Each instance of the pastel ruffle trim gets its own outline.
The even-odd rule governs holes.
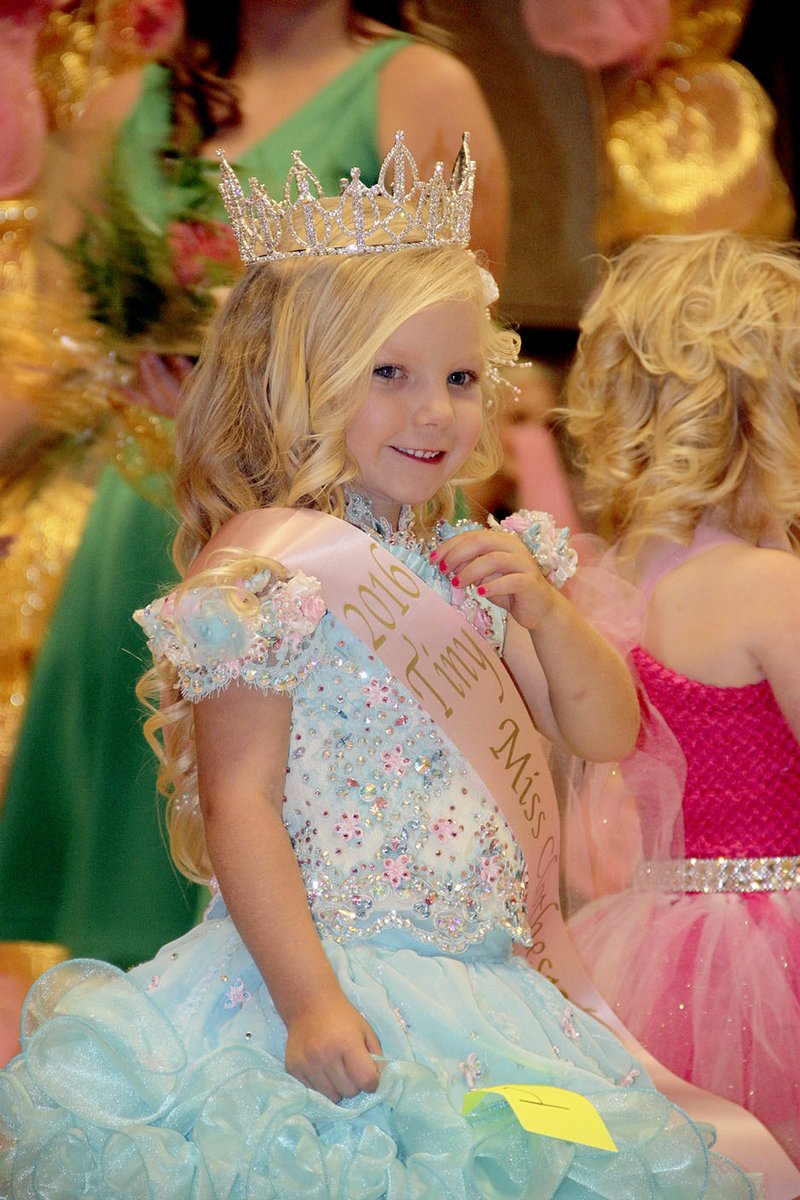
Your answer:
[[[326,610],[319,581],[300,572],[287,581],[275,581],[268,570],[227,585],[180,588],[133,614],[147,635],[149,648],[155,659],[166,659],[176,667],[182,695],[196,701],[238,679],[265,690],[282,691],[291,690],[317,666],[311,646],[312,636]]]
[[[377,1092],[334,1104],[288,1075],[276,1058],[253,1044],[219,1047],[192,1061],[171,1022],[128,976],[108,965],[80,959],[53,969],[35,986],[25,1012],[24,1052],[0,1077],[0,1157],[12,1200],[87,1197],[164,1200],[523,1200],[647,1197],[652,1200],[753,1200],[750,1186],[737,1167],[709,1153],[699,1130],[657,1092],[617,1090],[592,1097],[620,1149],[614,1154],[524,1132],[502,1100],[484,1102],[466,1119],[456,1110],[433,1072],[411,1061],[389,1061],[384,1066]]]

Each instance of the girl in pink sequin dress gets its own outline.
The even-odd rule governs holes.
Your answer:
[[[574,595],[626,649],[639,684],[644,716],[637,753],[614,768],[579,768],[566,825],[571,931],[595,982],[634,1034],[675,1073],[750,1108],[800,1163],[800,563],[796,557],[800,500],[800,266],[795,249],[719,232],[696,237],[646,237],[613,260],[582,321],[579,347],[568,385],[568,427],[582,455],[591,502],[614,548],[589,567]]]

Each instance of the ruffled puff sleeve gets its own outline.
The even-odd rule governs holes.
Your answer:
[[[267,568],[246,579],[232,579],[230,583],[196,586],[187,583],[135,613],[133,618],[144,628],[155,663],[166,660],[177,670],[177,685],[185,698],[195,703],[238,680],[266,692],[289,692],[320,664],[314,634],[326,611],[320,581],[299,572],[286,580],[280,580]]]

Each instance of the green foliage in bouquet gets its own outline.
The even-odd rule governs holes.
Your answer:
[[[168,163],[169,185],[180,198],[180,214],[165,232],[136,210],[122,188],[110,185],[105,191],[103,214],[85,211],[82,232],[70,245],[58,247],[73,267],[77,284],[89,300],[89,315],[117,338],[167,353],[196,351],[206,322],[216,306],[210,288],[231,282],[238,263],[233,236],[224,224],[206,215],[217,192],[209,178],[209,164],[193,158],[182,157]]]

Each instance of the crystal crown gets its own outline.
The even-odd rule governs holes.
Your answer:
[[[369,187],[361,181],[359,168],[352,167],[349,179],[341,179],[339,195],[325,197],[321,184],[296,151],[283,190],[283,200],[275,201],[255,178],[250,179],[248,197],[221,149],[218,153],[221,174],[220,191],[244,263],[279,260],[299,256],[348,255],[394,251],[413,246],[468,245],[475,170],[469,151],[469,135],[465,133],[448,183],[444,178],[442,162],[437,163],[430,179],[421,180],[415,161],[405,144],[403,131],[397,131],[394,144],[382,164],[377,182]]]

